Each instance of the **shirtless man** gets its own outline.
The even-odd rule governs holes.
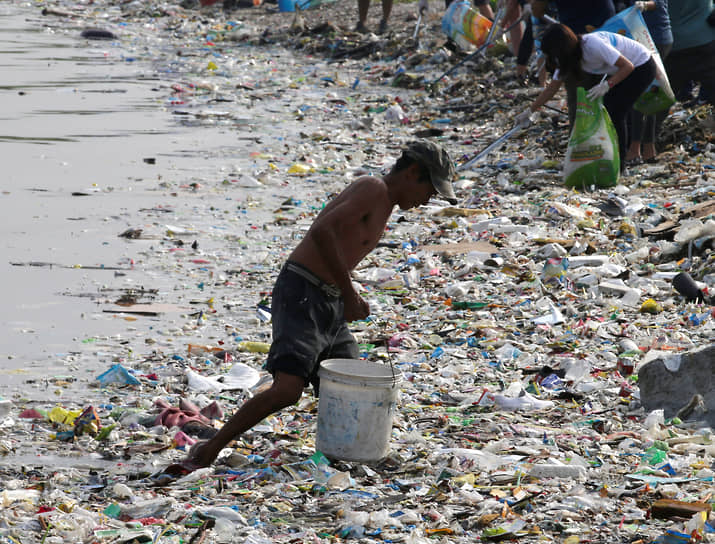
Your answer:
[[[351,272],[362,259],[376,247],[395,205],[404,210],[426,204],[436,193],[454,204],[456,200],[451,183],[454,173],[453,164],[445,150],[429,141],[419,140],[408,145],[389,173],[383,177],[362,176],[345,189],[321,211],[303,239],[290,255],[274,285],[272,301],[272,323],[273,339],[265,368],[273,375],[272,385],[246,401],[222,428],[207,442],[198,443],[183,462],[170,466],[164,473],[177,475],[210,465],[230,442],[268,416],[297,402],[308,383],[312,383],[318,393],[318,368],[321,361],[331,358],[358,358],[357,343],[348,329],[347,322],[366,318],[370,313],[368,304],[356,291],[351,280]]]

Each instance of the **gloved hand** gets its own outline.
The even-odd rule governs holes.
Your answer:
[[[522,13],[521,18],[524,20],[531,17],[532,13],[532,8],[530,3],[526,3],[522,8]]]
[[[648,2],[646,1],[637,1],[634,3],[634,7],[641,12],[646,11],[649,9]]]
[[[418,10],[420,14],[422,14],[426,13],[429,9],[429,4],[428,0],[419,0],[418,5]]]
[[[515,122],[516,126],[523,128],[527,128],[531,123],[531,117],[532,113],[531,109],[527,107],[525,110],[515,116]]]
[[[603,80],[603,81],[594,86],[588,90],[587,95],[588,99],[593,100],[593,99],[605,96],[608,92],[611,89],[607,80]]]

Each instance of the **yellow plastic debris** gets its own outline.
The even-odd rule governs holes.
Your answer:
[[[648,299],[644,301],[640,309],[640,312],[643,313],[657,314],[662,312],[663,308],[658,302],[653,299]]]
[[[309,173],[313,171],[313,169],[306,165],[295,163],[288,170],[288,174],[295,174],[304,175]]]
[[[77,417],[81,414],[81,410],[76,410],[74,411],[68,410],[60,406],[56,406],[48,413],[48,419],[53,423],[57,423],[67,425],[72,425]]]

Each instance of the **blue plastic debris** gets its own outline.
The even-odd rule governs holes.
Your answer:
[[[128,369],[119,364],[114,364],[111,368],[96,378],[104,386],[114,383],[122,385],[139,385],[141,382],[130,373]]]

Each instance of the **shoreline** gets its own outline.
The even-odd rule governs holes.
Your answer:
[[[668,497],[711,504],[713,447],[694,403],[690,420],[659,419],[643,409],[636,375],[645,362],[659,354],[684,354],[713,340],[711,307],[687,302],[671,286],[672,275],[685,269],[700,281],[715,274],[712,247],[673,242],[692,206],[713,199],[715,148],[697,122],[703,108],[676,107],[664,130],[662,162],[634,170],[615,188],[583,193],[562,186],[560,166],[567,135],[560,115],[541,114],[530,130],[515,136],[456,182],[459,206],[433,202],[419,210],[395,213],[379,246],[354,272],[374,313],[369,320],[351,324],[366,359],[394,363],[404,374],[388,457],[378,463],[313,464],[318,400],[307,390],[296,406],[269,418],[237,440],[216,465],[164,486],[154,486],[150,475],[186,455],[180,428],[157,425],[161,403],[221,404],[224,419],[265,380],[262,351],[270,341],[270,290],[281,263],[327,200],[358,175],[387,169],[400,145],[420,134],[441,141],[459,163],[503,134],[523,101],[539,92],[512,79],[513,58],[494,55],[458,71],[434,91],[423,86],[448,68],[438,17],[422,21],[419,51],[408,43],[417,22],[414,4],[395,4],[391,35],[377,39],[334,30],[336,20],[350,30],[357,18],[357,4],[333,4],[304,14],[305,32],[290,35],[291,16],[261,7],[235,10],[228,25],[220,6],[194,11],[163,3],[96,1],[90,4],[14,3],[1,14],[17,9],[32,46],[14,38],[17,85],[8,90],[9,181],[0,198],[9,221],[5,281],[7,308],[2,398],[12,401],[0,422],[2,536],[14,541],[51,543],[69,541],[126,542],[136,538],[174,544],[204,535],[207,542],[432,542],[473,542],[509,534],[523,542],[568,540],[573,534],[604,544],[622,540],[652,541],[669,529],[684,530],[684,522],[649,519],[655,500]],[[92,406],[107,436],[78,431],[73,417]],[[119,41],[81,41],[78,33],[91,25],[114,31]],[[66,85],[53,86],[39,68],[49,63],[49,74],[67,75]],[[105,384],[97,378],[116,364],[127,370]],[[675,222],[669,235],[646,234],[663,220]],[[82,16],[40,16],[41,6]],[[634,361],[635,375],[621,375],[624,356]],[[222,381],[233,371],[243,385],[225,388]],[[369,22],[376,29],[380,5],[372,2]],[[340,62],[324,57],[328,50],[344,55]],[[625,338],[637,347],[624,352]],[[35,420],[20,416],[34,408]]]

